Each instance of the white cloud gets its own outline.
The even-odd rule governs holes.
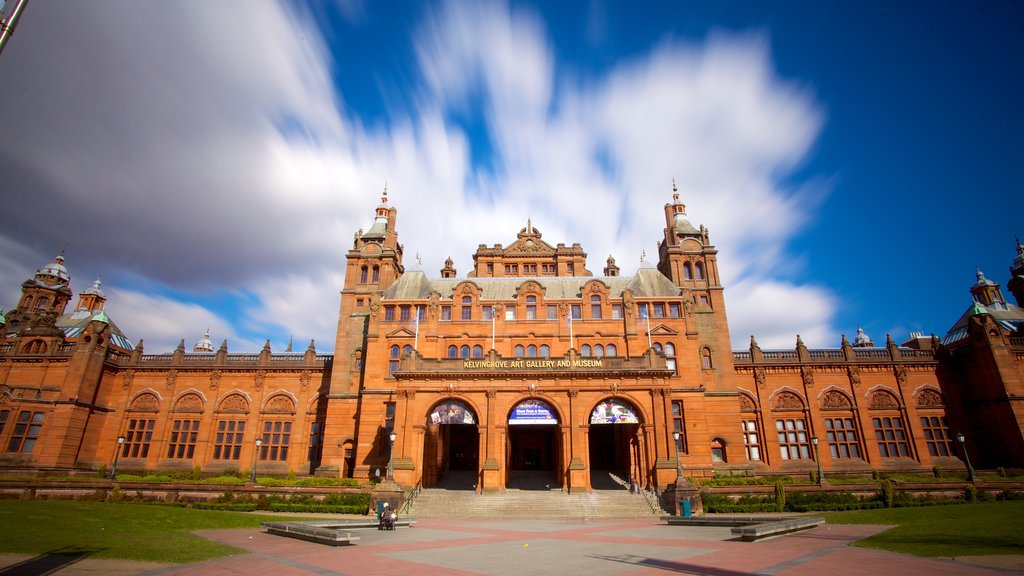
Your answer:
[[[589,268],[599,275],[608,254],[614,254],[625,273],[633,273],[641,250],[655,255],[672,177],[677,178],[693,223],[709,225],[720,254],[734,343],[745,348],[748,333],[764,331],[763,342],[801,333],[808,345],[830,343],[833,300],[822,287],[796,285],[773,276],[788,259],[786,243],[814,213],[808,202],[828,184],[789,189],[781,178],[805,156],[822,124],[822,114],[807,91],[776,77],[762,37],[714,36],[701,46],[665,43],[601,76],[580,79],[573,70],[561,70],[542,24],[535,15],[497,3],[447,3],[416,31],[415,45],[423,83],[410,89],[417,107],[377,129],[368,130],[332,83],[332,59],[313,18],[276,2],[204,3],[202,10],[182,10],[165,3],[116,3],[115,10],[98,1],[85,5],[34,4],[4,56],[5,76],[0,99],[19,108],[0,137],[0,177],[10,194],[10,225],[0,236],[8,251],[0,270],[40,267],[67,239],[73,243],[68,265],[103,273],[112,316],[131,338],[173,347],[181,337],[197,338],[208,325],[236,351],[262,347],[262,333],[292,334],[304,344],[314,337],[321,352],[333,346],[340,275],[354,230],[370,225],[377,196],[387,179],[409,265],[420,251],[428,274],[435,274],[449,255],[464,276],[478,243],[510,243],[529,216],[550,242],[581,243],[590,255]],[[179,293],[243,292],[256,297],[237,326],[198,304],[182,303],[115,284],[135,275]],[[450,117],[482,101],[495,170],[473,167],[469,137]],[[351,21],[367,22],[366,5],[342,3]],[[801,306],[806,314],[778,314]]]

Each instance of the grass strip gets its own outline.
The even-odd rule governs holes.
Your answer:
[[[826,513],[827,522],[833,524],[862,524],[895,525],[891,529],[859,541],[855,545],[929,557],[952,557],[982,555],[1024,554],[1024,502],[999,502],[941,506],[932,506]]]
[[[195,510],[169,506],[56,500],[0,500],[0,552],[23,554],[81,554],[99,558],[131,559],[165,563],[191,563],[245,552],[239,549],[221,544],[190,534],[194,530],[257,528],[260,522],[276,518],[243,513],[203,510]]]

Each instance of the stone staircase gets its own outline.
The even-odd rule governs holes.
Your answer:
[[[641,494],[634,494],[623,488],[607,490],[595,490],[590,493],[565,493],[558,489],[509,489],[502,493],[491,493],[479,494],[472,490],[459,490],[439,488],[422,489],[407,510],[402,511],[403,516],[418,518],[603,518],[655,518],[666,513],[652,505],[653,499]]]

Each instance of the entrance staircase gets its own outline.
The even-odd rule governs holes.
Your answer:
[[[419,518],[558,518],[574,519],[595,518],[655,518],[666,513],[656,505],[657,499],[650,494],[634,494],[624,487],[611,490],[595,490],[589,493],[565,493],[558,489],[509,489],[502,493],[489,493],[479,494],[472,490],[458,490],[439,488],[422,489],[415,497],[408,509],[401,512],[405,516]]]

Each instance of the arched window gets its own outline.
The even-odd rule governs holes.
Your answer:
[[[601,319],[602,317],[601,297],[598,295],[592,295],[591,298],[591,317],[594,319]]]
[[[711,352],[708,347],[703,347],[701,351],[701,361],[703,369],[711,369],[713,368]]]
[[[536,297],[531,295],[526,297],[526,320],[537,320],[536,307]]]
[[[413,349],[411,345],[405,345],[402,351],[402,355],[405,355],[411,353]]]
[[[537,347],[532,344],[527,347],[526,354],[527,357],[536,357],[537,355]]]
[[[368,266],[362,266],[360,270],[360,275],[359,284],[366,284],[368,279]]]
[[[49,300],[45,297],[41,297],[37,300],[36,304],[36,308],[39,309],[45,308]]]
[[[389,378],[392,373],[398,369],[399,365],[400,351],[400,347],[397,345],[393,345],[390,350],[390,355],[388,373]]]
[[[654,342],[652,346],[654,350],[658,351],[659,352],[663,352],[663,348],[661,344],[657,342]]]
[[[464,359],[469,358],[470,356],[470,347],[467,345],[462,345],[460,349],[460,357]]]
[[[657,350],[662,351],[666,358],[666,364],[667,368],[677,373],[676,351],[674,345],[670,342],[664,344],[663,349],[661,344],[656,343],[654,346]]]
[[[695,275],[697,280],[703,280],[705,277],[703,264],[700,262],[695,263]]]
[[[545,344],[540,346],[540,356],[544,358],[548,358],[550,355],[550,350],[549,346]]]
[[[617,347],[613,344],[609,344],[606,349],[606,352],[607,356],[617,356]]]
[[[458,350],[457,346],[451,344],[448,348],[448,357],[451,358],[457,358],[458,356]]]
[[[711,453],[713,462],[727,462],[726,442],[720,438],[714,438],[711,443]]]
[[[523,345],[516,345],[514,348],[514,356],[518,358],[520,358],[524,357],[525,350],[524,349]]]
[[[483,355],[483,350],[481,345],[474,345],[473,347],[472,354],[473,358],[481,358]]]
[[[691,265],[688,262],[683,264],[684,279],[689,280],[693,280],[693,273]]]
[[[373,266],[372,271],[372,283],[376,283],[375,284],[379,282],[379,273],[380,271],[379,266]]]
[[[461,316],[461,320],[472,320],[472,298],[468,296],[464,296],[462,299]]]
[[[586,357],[590,357],[592,354],[591,350],[591,346],[588,344],[584,344],[581,349],[581,352],[582,356]]]
[[[599,358],[604,356],[604,349],[603,345],[599,344],[598,344],[594,346],[594,356]]]

